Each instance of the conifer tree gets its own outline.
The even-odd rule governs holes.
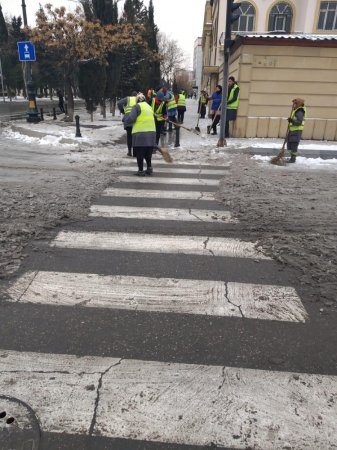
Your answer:
[[[2,46],[3,44],[8,42],[8,30],[6,22],[4,18],[1,5],[0,6],[0,45]]]
[[[93,61],[87,61],[81,62],[79,66],[78,85],[81,95],[85,99],[86,108],[88,112],[91,116],[91,121],[93,121],[93,113],[96,109],[97,104],[101,103],[104,93],[106,82],[106,73],[105,66],[96,62],[97,61],[91,60]]]
[[[146,27],[147,40],[150,50],[154,56],[158,54],[158,48],[157,35],[159,30],[154,21],[154,11],[153,2],[154,1],[150,0],[148,11],[148,15]],[[149,65],[146,65],[147,71],[146,77],[147,81],[146,85],[148,86],[157,87],[160,83],[161,78],[160,67],[160,62],[159,58],[155,58]]]
[[[142,26],[142,36],[145,42],[147,42],[147,47],[143,45],[133,46],[127,46],[124,50],[123,61],[121,73],[121,79],[119,93],[122,96],[129,95],[132,90],[144,90],[151,85],[158,82],[160,77],[157,72],[153,73],[153,61],[159,60],[154,38],[157,31],[154,24],[153,15],[153,3],[150,1],[151,11],[151,17],[142,0],[126,0],[124,4],[124,9],[121,21],[123,23],[131,23],[134,27],[137,23]]]

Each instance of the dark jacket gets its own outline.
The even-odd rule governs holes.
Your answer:
[[[292,131],[289,131],[287,141],[295,143],[296,142],[300,142],[302,134],[302,130],[296,130]],[[304,118],[305,112],[304,114],[304,109],[300,108],[295,113],[295,118],[294,118],[292,123],[296,126],[300,126],[302,123]]]
[[[144,132],[132,134],[132,147],[156,147],[156,132]],[[141,109],[138,103],[132,107],[131,113],[124,117],[124,123],[126,127],[130,127],[136,122],[137,118],[141,113]]]

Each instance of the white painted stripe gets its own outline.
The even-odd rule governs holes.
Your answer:
[[[53,247],[87,249],[129,251],[162,253],[191,254],[209,256],[219,256],[264,259],[272,259],[255,250],[255,244],[250,242],[244,242],[237,239],[212,237],[192,236],[163,235],[155,234],[100,232],[70,232],[61,231],[49,245]]]
[[[154,167],[154,173],[161,173],[194,174],[201,176],[202,175],[218,175],[221,177],[229,173],[227,171],[210,169],[188,168],[172,168],[168,165],[167,168]],[[118,172],[136,172],[136,166],[119,166],[114,169]]]
[[[173,185],[178,184],[187,185],[210,186],[216,186],[219,184],[219,180],[205,179],[198,178],[194,179],[190,178],[179,178],[161,177],[153,175],[155,176],[137,177],[139,176],[120,176],[117,181],[123,182],[150,183]]]
[[[78,434],[87,434],[95,417],[93,434],[107,437],[177,444],[208,446],[213,442],[220,446],[241,449],[252,448],[267,449],[322,449],[331,450],[337,446],[337,408],[335,400],[337,396],[337,376],[307,374],[227,367],[169,363],[97,357],[79,357],[74,355],[26,353],[1,350],[0,392],[18,398],[31,406],[39,418],[43,432]]]
[[[108,188],[103,192],[103,196],[117,197],[146,198],[152,198],[175,199],[198,200],[205,200],[214,201],[214,192],[181,191],[168,191],[141,189],[126,189],[112,188]]]
[[[130,206],[108,205],[92,205],[90,209],[90,216],[95,217],[116,218],[137,219],[160,220],[180,221],[203,222],[209,222],[214,223],[218,222],[227,223],[237,223],[238,221],[232,217],[230,211],[216,211],[193,209],[159,208],[138,207]]]
[[[104,276],[93,274],[48,272],[28,272],[16,281],[8,290],[9,301],[16,302],[53,305],[58,306],[74,306],[163,312],[187,314],[241,317],[253,319],[273,320],[295,322],[305,322],[307,314],[295,290],[289,287],[250,284],[216,281],[163,278],[153,278],[130,276]]]

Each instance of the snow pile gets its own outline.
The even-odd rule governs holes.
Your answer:
[[[63,136],[57,136],[48,134],[42,137],[33,137],[9,130],[5,130],[2,134],[5,138],[11,139],[15,139],[26,143],[33,144],[42,145],[55,146],[67,148],[75,148],[79,145],[76,143],[72,144],[68,143],[62,143]]]
[[[298,156],[296,159],[296,166],[303,166],[311,168],[323,168],[321,167],[337,168],[337,158],[328,159],[316,158],[309,158]],[[269,163],[272,157],[273,156],[268,156],[255,155],[251,158],[254,160],[259,161],[266,163]],[[292,165],[291,165],[288,167],[296,167]]]

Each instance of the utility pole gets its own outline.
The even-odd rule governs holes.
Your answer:
[[[36,97],[35,86],[33,82],[32,75],[32,62],[28,61],[24,63],[24,75],[27,94],[28,99],[28,103],[27,122],[31,122],[36,123],[40,121],[40,119],[36,101]],[[28,26],[25,0],[22,0],[22,4],[23,22],[25,27]]]
[[[242,3],[234,3],[234,0],[227,0],[226,23],[225,35],[224,44],[224,56],[223,77],[222,92],[221,111],[220,130],[220,134],[218,142],[216,147],[222,147],[227,146],[225,135],[225,127],[227,115],[227,94],[228,88],[229,66],[229,62],[230,50],[232,43],[231,38],[232,24],[240,18],[240,12],[236,10],[238,10]]]
[[[26,7],[25,0],[22,0],[22,4],[21,7],[22,5],[23,20],[24,26],[27,26],[28,24],[27,20]]]

